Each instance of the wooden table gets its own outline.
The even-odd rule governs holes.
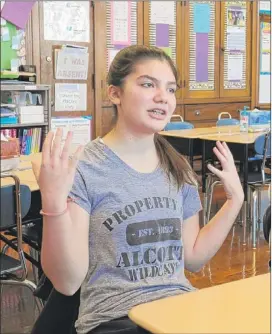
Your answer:
[[[270,274],[265,274],[208,288],[185,294],[166,298],[134,307],[129,313],[129,318],[139,326],[153,333],[157,333],[202,334],[237,333],[250,334],[270,333]]]
[[[229,143],[246,144],[253,144],[257,138],[261,135],[266,133],[265,131],[255,132],[256,133],[238,132],[230,131],[228,132],[224,131],[226,132],[221,131],[223,132],[200,134],[198,138],[205,140],[220,141]]]
[[[181,130],[176,130],[162,131],[158,133],[167,138],[170,144],[178,151],[182,154],[189,157],[190,164],[193,168],[193,157],[202,155],[202,148],[201,137],[208,135],[215,135],[215,136],[223,134],[227,134],[231,133],[239,136],[240,130],[239,126],[225,126],[217,127],[201,128],[197,128]]]
[[[35,191],[39,190],[39,187],[32,169],[31,160],[35,159],[39,161],[41,159],[41,155],[40,153],[38,154],[34,154],[26,156],[20,156],[20,163],[19,167],[15,170],[13,170],[2,173],[2,175],[9,174],[13,174],[19,177],[21,184],[27,185],[33,193],[33,191]],[[5,179],[1,179],[1,186],[9,185],[14,183],[14,181],[10,178],[3,178]]]
[[[162,131],[158,133],[164,136],[182,138],[200,138],[200,136],[204,135],[230,133],[235,134],[239,134],[240,130],[239,126],[222,126],[218,127],[197,128],[182,130],[176,130]]]

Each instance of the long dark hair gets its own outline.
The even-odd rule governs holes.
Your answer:
[[[171,68],[177,82],[178,80],[178,72],[172,60],[162,49],[155,47],[150,47],[139,45],[134,45],[123,49],[116,55],[110,66],[107,78],[108,85],[112,85],[118,87],[122,87],[124,83],[125,78],[133,71],[135,67],[140,61],[153,59],[167,62]],[[154,134],[154,141],[161,166],[166,173],[170,181],[172,180],[176,183],[178,190],[185,182],[190,184],[197,185],[196,176],[186,158],[179,154],[165,138],[157,133]],[[116,115],[117,117],[117,107],[114,105]]]

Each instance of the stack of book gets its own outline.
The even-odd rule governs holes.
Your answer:
[[[40,152],[41,147],[42,135],[42,128],[22,128],[18,129],[5,129],[1,130],[1,133],[6,137],[17,138],[19,139],[20,147],[20,154],[27,155]]]
[[[0,118],[1,124],[1,125],[10,124],[17,124],[18,122],[18,117],[17,117],[15,109],[16,109],[16,105],[14,104],[7,104],[1,103],[0,114],[1,120]]]

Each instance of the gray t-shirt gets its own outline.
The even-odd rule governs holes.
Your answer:
[[[161,298],[194,290],[184,275],[184,255],[182,237],[182,222],[197,213],[202,208],[197,188],[186,183],[178,193],[176,186],[171,185],[162,169],[158,167],[153,173],[139,173],[130,167],[115,154],[108,146],[104,145],[101,139],[97,138],[85,147],[84,155],[78,166],[72,190],[69,196],[81,207],[87,211],[90,215],[89,252],[89,269],[81,288],[79,317],[76,323],[77,333],[86,333],[100,324],[126,315],[133,306]]]

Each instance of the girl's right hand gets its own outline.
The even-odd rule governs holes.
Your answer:
[[[72,136],[72,132],[68,132],[68,134],[62,151],[61,152],[62,129],[57,129],[54,139],[54,134],[51,130],[47,136],[43,145],[42,154],[42,163],[38,177],[38,182],[40,189],[42,200],[42,207],[43,211],[53,213],[65,210],[67,203],[67,198],[72,187],[79,158],[83,148],[81,145],[70,159],[69,155],[71,150]]]

